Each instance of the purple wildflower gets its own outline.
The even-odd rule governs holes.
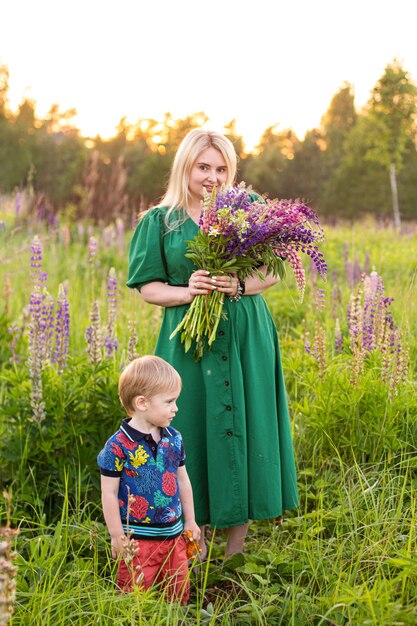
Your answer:
[[[8,328],[8,332],[11,336],[11,340],[9,346],[11,353],[10,361],[15,364],[19,364],[20,360],[18,356],[16,351],[18,342],[21,336],[21,330],[16,322],[13,322]]]
[[[107,325],[106,327],[103,341],[106,352],[106,356],[112,356],[110,355],[118,349],[118,341],[115,335],[115,323],[117,311],[117,279],[115,269],[112,267],[109,272],[107,280],[107,294],[108,312]]]
[[[101,349],[102,343],[100,323],[100,314],[98,302],[94,301],[91,306],[90,313],[90,319],[91,325],[86,329],[85,336],[87,344],[87,352],[89,356],[90,363],[95,364],[99,363],[102,358],[102,353]]]
[[[129,320],[128,323],[129,337],[128,341],[127,354],[127,358],[128,364],[140,355],[137,350],[138,334],[136,329],[136,325],[135,320]]]
[[[43,262],[43,255],[42,246],[39,237],[35,235],[31,243],[31,257],[30,262],[31,272],[31,276],[33,283],[40,286],[46,282],[47,278],[47,272],[42,272]]]
[[[260,266],[265,266],[266,272],[279,276],[285,275],[283,260],[287,261],[293,272],[301,300],[305,286],[305,274],[301,259],[302,254],[308,255],[317,273],[325,280],[327,272],[327,265],[317,245],[323,238],[323,231],[314,210],[301,200],[272,200],[262,197],[255,199],[243,182],[238,187],[223,187],[218,193],[206,194],[203,200],[199,233],[188,245],[187,257],[199,268],[226,274],[236,272],[241,280],[254,275]],[[204,352],[204,339],[207,338],[209,348],[215,339],[219,320],[223,315],[224,295],[213,292],[208,300],[205,296],[197,296],[181,321],[170,336],[181,332],[181,340],[187,352],[195,339],[196,343],[195,356],[198,361]]]
[[[29,354],[28,359],[29,373],[32,387],[30,395],[30,401],[33,414],[33,419],[40,424],[46,417],[45,410],[45,404],[43,398],[42,372],[43,366],[43,351],[41,321],[42,296],[39,286],[35,286],[30,299],[30,312],[31,316],[29,328]]]
[[[52,360],[53,363],[57,363],[58,367],[58,374],[62,374],[67,363],[70,331],[70,319],[69,304],[65,287],[62,283],[59,286],[57,301],[57,306],[55,328],[55,348]]]
[[[22,200],[22,191],[21,193],[20,191],[16,193],[15,198],[15,215],[17,219],[19,217],[22,210],[23,203]]]
[[[335,325],[335,334],[334,345],[335,353],[339,355],[342,351],[343,345],[343,339],[339,320],[337,317]]]
[[[125,246],[124,243],[124,223],[122,219],[120,218],[116,218],[117,243],[117,246],[118,252],[120,256],[124,255]]]
[[[318,312],[322,312],[325,308],[325,292],[323,289],[319,288],[315,291],[315,298],[314,298],[316,309]]]
[[[54,302],[52,296],[44,289],[41,295],[42,299],[41,305],[40,324],[40,334],[42,345],[43,362],[50,361],[52,349],[52,341],[54,329]]]
[[[98,247],[98,244],[96,239],[94,236],[90,236],[89,239],[88,247],[89,251],[89,262],[93,262],[94,259],[96,255]]]
[[[115,229],[113,224],[111,224],[104,228],[102,238],[104,248],[109,248],[113,246],[116,238],[116,234]]]

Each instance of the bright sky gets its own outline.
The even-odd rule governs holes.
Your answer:
[[[76,107],[78,114],[74,121],[84,135],[110,137],[123,115],[130,123],[142,118],[162,119],[165,111],[178,118],[203,110],[210,118],[211,126],[219,129],[235,117],[237,129],[251,149],[267,127],[277,124],[281,130],[291,127],[301,139],[307,130],[318,126],[333,96],[346,80],[353,85],[357,109],[364,105],[386,65],[396,56],[417,84],[416,0],[204,0],[70,0],[5,0],[1,10],[0,64],[9,66],[11,107],[14,111],[25,96],[35,100],[37,114],[42,117],[55,102],[64,110]]]

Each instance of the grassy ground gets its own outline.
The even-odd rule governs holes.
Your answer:
[[[27,306],[31,289],[29,245],[36,231],[14,224],[10,216],[0,237],[2,264],[0,269],[4,295],[0,381],[2,412],[0,435],[3,440],[12,432],[16,447],[4,450],[7,472],[5,484],[13,495],[12,525],[21,527],[16,543],[18,572],[15,611],[10,623],[34,625],[152,624],[361,625],[388,626],[417,623],[416,593],[417,575],[416,540],[416,471],[417,403],[415,373],[417,324],[416,269],[417,229],[411,225],[400,235],[373,222],[327,228],[323,250],[329,265],[329,281],[323,286],[311,276],[303,305],[298,302],[292,278],[265,294],[279,331],[291,412],[299,478],[300,508],[284,515],[283,523],[257,522],[251,526],[245,554],[223,561],[224,539],[222,533],[212,534],[210,560],[191,571],[191,603],[186,607],[165,603],[159,590],[120,596],[114,588],[115,565],[111,560],[94,479],[89,483],[84,472],[71,464],[71,428],[77,429],[77,444],[82,450],[108,427],[104,420],[117,425],[120,414],[114,391],[120,364],[125,357],[132,321],[138,333],[137,346],[141,353],[152,352],[162,311],[144,304],[124,286],[129,233],[125,233],[123,243],[97,229],[79,228],[49,232],[39,226],[49,293],[56,299],[59,283],[67,281],[71,315],[70,359],[67,373],[59,377],[51,366],[43,373],[48,417],[40,428],[33,430],[29,401],[30,389],[27,373]],[[386,296],[395,298],[389,308],[410,354],[409,378],[393,390],[382,380],[383,356],[377,350],[368,356],[354,385],[351,378],[356,359],[350,347],[347,312],[351,294],[358,293],[361,272],[376,270],[383,278]],[[115,267],[119,284],[117,321],[118,353],[95,368],[87,363],[84,335],[92,300],[98,299],[104,324],[107,316],[106,279],[110,267]],[[15,320],[22,330],[18,345],[20,364],[11,364],[8,327]],[[308,337],[312,342],[320,329],[324,338],[323,360],[306,353],[304,346]],[[100,245],[94,263],[88,261],[88,237],[94,233]],[[42,454],[49,454],[56,449],[55,465],[47,473],[42,466]],[[334,350],[336,318],[344,335],[341,354]],[[67,447],[57,448],[56,432],[65,433]],[[317,290],[324,288],[324,310],[317,308]],[[45,501],[48,482],[56,491],[54,501]],[[99,423],[92,432],[92,414]]]

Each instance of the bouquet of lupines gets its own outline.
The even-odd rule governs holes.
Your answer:
[[[188,243],[188,252],[185,256],[191,259],[197,268],[208,270],[213,275],[236,274],[240,281],[257,274],[262,281],[265,274],[258,269],[262,266],[265,273],[283,278],[285,274],[284,259],[293,270],[301,302],[305,287],[305,274],[299,252],[307,254],[313,262],[318,273],[325,279],[327,267],[322,254],[316,244],[323,240],[323,231],[314,210],[300,200],[273,200],[252,194],[243,182],[234,187],[222,187],[217,194],[214,188],[211,194],[204,193],[198,235]],[[227,318],[223,308],[225,294],[215,291],[195,297],[181,322],[171,335],[170,339],[179,333],[186,352],[195,340],[195,357],[198,362],[203,355],[206,345],[210,349],[215,339],[220,318]]]

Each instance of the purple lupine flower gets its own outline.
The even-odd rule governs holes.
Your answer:
[[[321,378],[324,376],[326,368],[326,335],[325,330],[318,320],[316,321],[315,328],[315,332],[313,340],[313,345],[312,354],[318,366],[319,375]]]
[[[199,268],[226,274],[236,272],[241,279],[255,275],[263,265],[268,273],[283,276],[286,272],[282,261],[287,260],[294,274],[299,294],[302,300],[305,284],[305,276],[300,254],[308,255],[318,274],[325,280],[327,272],[327,264],[317,245],[323,238],[323,231],[319,224],[316,212],[301,200],[272,200],[262,197],[254,198],[243,182],[238,187],[228,188],[222,187],[220,191],[204,195],[198,235],[188,243],[187,257]],[[173,332],[171,337],[181,331],[180,339],[187,352],[195,339],[196,343],[195,354],[196,360],[200,359],[205,349],[204,344],[206,336],[209,348],[214,341],[218,324],[223,313],[224,295],[214,292],[208,303],[204,296],[198,296]],[[211,308],[208,314],[202,312],[207,305]]]
[[[22,200],[22,193],[19,191],[18,191],[15,196],[15,217],[17,218],[19,217],[22,210],[23,203]]]
[[[30,304],[29,345],[28,365],[32,388],[30,395],[30,402],[33,413],[32,417],[36,422],[40,423],[46,418],[45,409],[45,404],[43,398],[42,372],[43,366],[43,347],[42,342],[41,319],[42,295],[39,287],[36,284],[30,298]]]
[[[46,282],[47,278],[47,272],[42,271],[43,263],[43,252],[41,243],[39,237],[35,235],[31,243],[31,257],[30,262],[31,272],[31,276],[33,283],[40,286]]]
[[[69,226],[66,224],[60,227],[59,236],[61,242],[68,248],[70,246],[71,240],[71,232]]]
[[[52,341],[54,330],[55,319],[54,318],[54,313],[55,305],[52,296],[44,289],[41,295],[42,296],[40,320],[40,336],[42,344],[42,354],[43,362],[46,362],[50,360],[52,355]]]
[[[332,275],[332,283],[333,285],[331,293],[331,307],[332,317],[336,320],[338,305],[342,302],[342,297],[341,290],[339,286],[339,279],[337,270],[333,270]]]
[[[20,359],[18,356],[16,351],[18,342],[21,335],[21,330],[16,322],[14,322],[7,328],[8,332],[11,336],[11,340],[9,344],[10,352],[11,350],[11,355],[9,359],[12,363],[16,364],[20,364]]]
[[[316,309],[318,312],[322,312],[325,308],[325,292],[322,288],[318,288],[315,292],[314,302],[315,302]]]
[[[339,355],[342,351],[343,347],[343,339],[339,320],[337,317],[335,324],[335,332],[334,345],[335,353]]]
[[[138,358],[139,354],[137,350],[138,334],[136,329],[136,325],[135,320],[128,320],[128,327],[129,335],[127,351],[127,358],[128,364],[135,359]]]
[[[55,328],[55,348],[52,359],[52,362],[58,364],[58,374],[63,374],[68,358],[68,353],[70,330],[70,319],[69,304],[66,290],[64,284],[60,283],[57,299],[57,306]]]
[[[107,296],[108,312],[107,325],[105,331],[103,342],[107,356],[109,356],[118,349],[118,341],[115,335],[115,323],[117,311],[117,279],[115,269],[112,267],[109,272],[107,280]]]
[[[85,336],[87,344],[87,352],[89,356],[90,363],[95,364],[99,363],[102,359],[102,349],[101,351],[102,343],[100,317],[99,305],[97,301],[93,301],[90,310],[90,326],[86,329]]]
[[[98,247],[98,243],[95,237],[90,235],[88,244],[89,256],[89,262],[93,262],[94,259],[96,255]]]
[[[124,253],[125,246],[124,245],[124,223],[122,219],[118,217],[116,219],[117,241],[117,247],[119,255],[122,256]]]
[[[116,237],[115,229],[113,224],[111,224],[106,227],[105,227],[103,231],[102,238],[104,248],[109,248],[113,246],[115,241]]]

